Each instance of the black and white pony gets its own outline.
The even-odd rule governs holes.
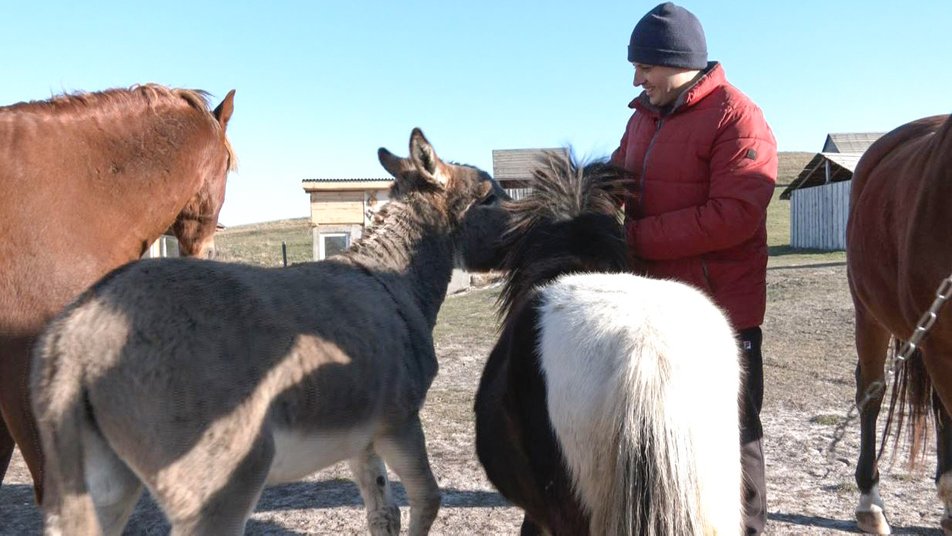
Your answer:
[[[687,285],[626,274],[626,244],[617,208],[623,184],[610,166],[597,163],[581,168],[570,159],[550,154],[534,174],[531,196],[505,205],[513,216],[501,244],[506,254],[502,268],[509,271],[500,300],[504,324],[484,370],[475,402],[477,454],[491,481],[506,498],[526,510],[521,534],[676,535],[739,534],[742,517],[738,410],[739,368],[737,346],[726,317],[704,294]]]

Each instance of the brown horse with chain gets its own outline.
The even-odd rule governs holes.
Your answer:
[[[935,301],[938,286],[952,269],[952,209],[952,119],[948,116],[933,116],[902,125],[873,143],[858,163],[852,182],[849,222],[847,228],[847,249],[849,280],[856,313],[855,330],[858,357],[856,399],[861,415],[861,446],[855,476],[861,495],[856,511],[858,526],[867,533],[886,534],[890,532],[879,491],[878,457],[876,451],[876,423],[883,397],[884,368],[890,337],[905,341],[914,331],[921,316]],[[931,412],[936,418],[938,458],[936,477],[938,493],[946,509],[940,523],[946,535],[952,535],[952,421],[948,415],[952,404],[952,310],[942,313],[914,354],[901,364],[893,400],[900,400],[898,427],[907,418],[912,442],[911,460],[921,451],[927,417]]]
[[[213,235],[224,198],[226,178],[235,160],[224,131],[233,111],[233,90],[213,112],[208,110],[205,92],[167,88],[151,84],[125,89],[61,96],[48,100],[0,107],[0,249],[0,410],[0,480],[7,469],[16,440],[33,478],[38,502],[42,499],[43,461],[28,394],[31,346],[45,323],[85,288],[112,269],[137,258],[168,228],[178,237],[182,255],[202,256]]]

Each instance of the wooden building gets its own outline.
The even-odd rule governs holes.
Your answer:
[[[153,242],[147,250],[143,254],[141,258],[179,257],[180,256],[178,239],[173,235],[171,228]],[[215,254],[214,236],[208,250],[208,254],[209,258],[213,258]],[[219,223],[216,227],[216,232],[225,229],[225,226]]]
[[[313,227],[313,259],[321,260],[346,249],[356,240],[362,236],[363,231],[370,223],[373,216],[389,199],[389,190],[392,183],[392,178],[323,178],[302,180],[302,188],[310,195],[311,223]]]
[[[568,150],[563,147],[559,148],[504,149],[506,150],[492,150],[493,166],[493,176],[513,199],[519,199],[525,196],[529,191],[528,182],[533,170],[547,153],[552,153],[568,157]]]
[[[863,153],[883,133],[836,133],[828,135],[821,152],[816,154],[799,174],[781,194],[780,199],[790,199],[790,218],[791,246],[795,248],[824,250],[829,251],[845,249],[851,180],[855,167]]]

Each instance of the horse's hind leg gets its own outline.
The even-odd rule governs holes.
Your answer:
[[[400,478],[407,492],[410,505],[410,536],[422,536],[427,534],[437,515],[441,501],[439,488],[432,473],[428,460],[423,431],[417,414],[401,425],[392,429],[386,434],[377,439],[374,444],[377,451]]]
[[[933,402],[938,410],[938,418],[936,424],[937,454],[936,483],[938,495],[944,506],[944,513],[940,524],[946,536],[952,536],[952,419],[940,400],[934,395]]]
[[[879,492],[879,474],[876,456],[876,425],[885,390],[872,388],[875,382],[884,382],[884,367],[889,339],[889,333],[878,324],[860,304],[856,303],[855,337],[858,359],[856,370],[856,402],[859,410],[861,433],[859,456],[855,472],[855,479],[860,492],[860,499],[855,511],[858,527],[865,532],[875,534],[889,534],[891,530],[884,514],[884,505]]]
[[[349,461],[351,470],[358,485],[367,510],[367,516],[370,533],[374,536],[395,536],[399,534],[400,528],[400,510],[392,498],[391,489],[387,476],[387,469],[380,457],[369,446],[361,455]]]

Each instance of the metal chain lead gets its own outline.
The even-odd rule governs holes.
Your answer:
[[[846,428],[859,411],[872,400],[881,396],[892,383],[894,379],[897,362],[903,362],[909,359],[928,332],[936,322],[940,309],[952,295],[952,273],[942,281],[936,291],[936,297],[929,308],[918,321],[913,333],[904,344],[899,352],[893,355],[888,359],[883,380],[878,380],[869,385],[864,394],[864,398],[849,410],[843,421],[835,428],[829,448],[831,454],[845,433]]]

